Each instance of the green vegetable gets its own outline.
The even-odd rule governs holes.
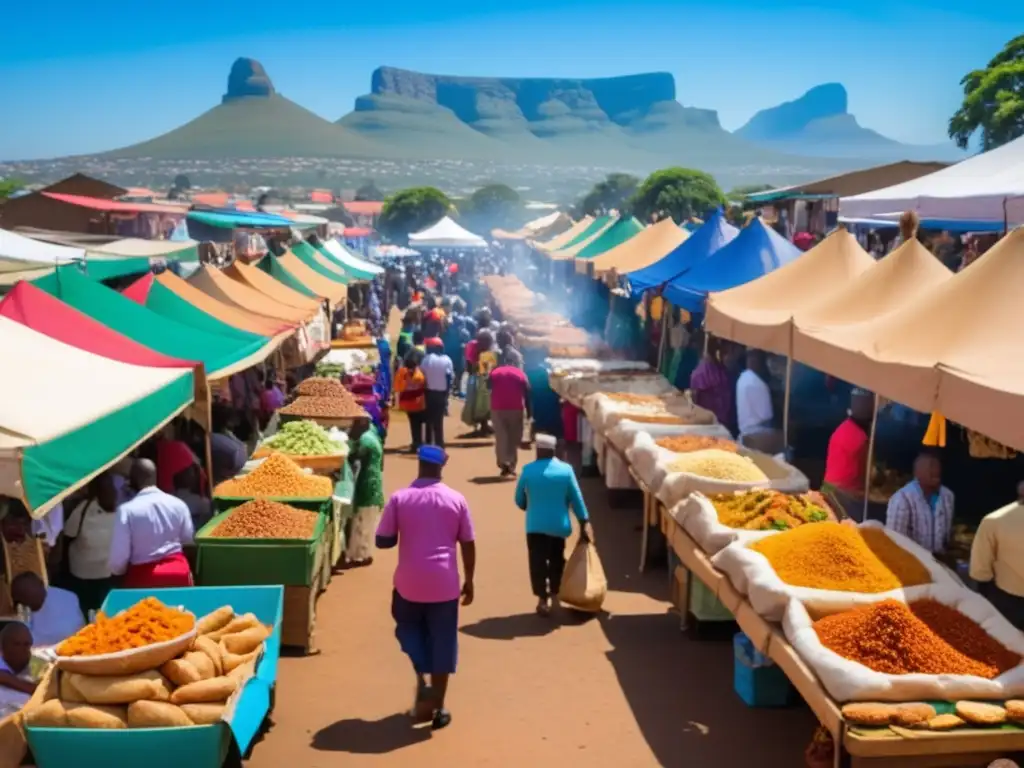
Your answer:
[[[311,421],[302,420],[284,423],[278,432],[263,442],[265,446],[288,455],[302,456],[339,454],[346,451],[348,445],[332,440],[324,428]]]
[[[318,376],[332,378],[338,378],[345,373],[345,366],[339,363],[319,362],[315,368],[315,375]]]

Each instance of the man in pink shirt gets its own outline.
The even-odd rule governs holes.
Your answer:
[[[441,482],[442,469],[448,457],[442,448],[426,444],[418,449],[419,477],[408,487],[393,493],[386,506],[376,533],[377,546],[383,549],[398,546],[398,564],[395,572],[391,612],[396,623],[396,636],[403,651],[411,659],[417,678],[417,693],[414,716],[423,722],[430,720],[434,730],[446,727],[452,719],[444,704],[450,675],[455,672],[457,658],[459,597],[465,607],[474,600],[475,545],[473,524],[465,497]],[[461,551],[465,579],[461,586],[456,551],[457,543]],[[430,674],[430,687],[425,681]]]
[[[532,418],[530,384],[522,368],[514,364],[503,355],[499,365],[490,373],[488,382],[491,393],[491,418],[495,436],[495,448],[497,463],[502,477],[515,477],[518,460],[518,450],[523,438],[524,426],[524,410],[526,419]]]

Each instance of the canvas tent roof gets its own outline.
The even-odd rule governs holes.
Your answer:
[[[554,261],[567,261],[575,258],[577,254],[581,252],[596,241],[619,221],[618,217],[606,216],[595,220],[587,230],[568,244],[556,250],[548,252],[548,257]]]
[[[546,241],[535,240],[531,240],[530,243],[534,248],[545,252],[557,249],[569,244],[588,229],[593,223],[595,219],[588,215],[579,220],[568,229],[560,234]]]
[[[787,186],[747,195],[744,200],[751,202],[768,202],[803,197],[841,197],[861,194],[918,178],[945,168],[950,163],[901,161],[854,171],[800,184]]]
[[[1024,136],[1000,147],[967,159],[957,164],[914,180],[859,195],[841,198],[840,213],[844,217],[871,218],[912,209],[923,219],[953,219],[983,221],[1005,221],[1011,227],[1024,224]]]
[[[445,216],[435,224],[419,232],[410,234],[408,238],[410,246],[417,248],[463,248],[486,247],[487,243],[483,238],[465,229],[449,217]]]
[[[193,371],[179,368],[137,366],[106,358],[57,341],[8,317],[0,317],[0,355],[4,360],[17,361],[18,373],[5,379],[5,396],[0,403],[0,494],[22,499],[38,518],[55,503],[121,457],[191,403],[194,384]],[[40,403],[46,407],[26,408],[26,403]]]
[[[341,243],[333,239],[329,239],[322,243],[323,250],[340,263],[347,272],[357,279],[370,280],[374,277],[385,272],[384,268],[358,257]]]
[[[792,352],[793,318],[805,308],[815,306],[848,288],[851,281],[875,266],[875,261],[845,228],[839,228],[820,243],[793,261],[749,283],[724,291],[711,294],[708,299],[705,327],[712,334],[738,343],[789,356]]]
[[[523,240],[527,238],[540,238],[545,235],[552,236],[572,226],[572,221],[564,212],[556,211],[528,222],[518,230],[511,232],[501,229],[492,230],[493,239],[518,240]]]
[[[34,239],[0,228],[0,272],[20,272],[27,269],[51,269],[59,265],[71,263],[85,258],[85,249],[68,247]]]
[[[307,317],[312,317],[321,311],[322,305],[319,300],[303,291],[291,288],[255,266],[241,263],[236,261],[223,270],[223,274],[241,283],[249,286],[283,304],[303,310],[308,313]]]
[[[249,341],[239,337],[203,332],[189,325],[165,317],[139,305],[115,291],[79,273],[73,268],[65,268],[34,282],[38,287],[109,327],[150,348],[175,358],[196,360],[205,364],[206,376],[211,379],[222,378],[262,361],[272,349],[268,347],[269,341],[261,336]]]
[[[329,300],[332,306],[345,302],[347,295],[347,286],[322,275],[304,263],[294,254],[290,251],[279,257],[273,257],[291,276],[305,286],[316,296]]]
[[[705,296],[711,292],[724,290],[745,284],[797,259],[803,252],[792,243],[778,234],[757,217],[726,245],[686,272],[667,283],[662,295],[674,305],[692,312],[704,310]]]
[[[585,273],[586,262],[630,240],[644,230],[644,225],[631,216],[621,218],[578,252],[575,256],[578,266],[582,266]]]
[[[634,294],[665,284],[711,256],[738,235],[739,230],[728,223],[720,211],[716,211],[712,216],[676,248],[653,263],[629,274],[629,281]]]
[[[347,286],[348,278],[342,267],[330,261],[308,242],[294,243],[290,248],[291,252],[308,267],[323,277]]]
[[[627,274],[643,268],[661,259],[680,245],[689,237],[689,233],[677,226],[671,218],[666,218],[648,227],[630,239],[610,249],[590,260],[593,270],[598,273],[614,269],[623,274]]]
[[[198,261],[198,242],[193,240],[176,241],[166,240],[149,240],[134,238],[129,238],[102,245],[90,246],[88,250],[89,258],[129,257],[162,258],[169,261]]]
[[[208,265],[204,265],[187,279],[188,284],[221,303],[266,319],[296,324],[305,322],[315,315],[317,310],[304,310],[281,303],[244,282],[232,279],[215,268]]]

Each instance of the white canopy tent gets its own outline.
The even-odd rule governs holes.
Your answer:
[[[363,259],[355,255],[341,243],[333,239],[328,239],[323,242],[324,247],[344,265],[363,272],[375,274],[381,274],[385,272],[384,268]]]
[[[0,229],[0,272],[18,272],[39,269],[52,269],[57,266],[83,260],[87,254],[84,249],[59,245],[26,237],[10,231]]]
[[[415,248],[487,248],[487,242],[482,238],[468,231],[450,218],[446,216],[435,224],[419,232],[409,235],[409,245]]]
[[[855,196],[842,198],[840,202],[840,216],[854,218],[884,218],[888,214],[898,214],[905,210],[915,210],[922,219],[937,219],[984,222],[1005,222],[1010,228],[1024,224],[1024,136],[1000,147],[970,158],[950,167],[907,182]]]

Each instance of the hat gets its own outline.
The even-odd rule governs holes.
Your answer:
[[[557,442],[556,438],[553,436],[545,434],[537,434],[535,438],[536,447],[539,449],[553,450],[556,448]]]
[[[423,445],[417,450],[418,459],[423,462],[431,464],[443,465],[447,459],[447,455],[443,448],[433,445]]]
[[[444,345],[442,340],[438,337],[431,337],[424,340],[424,345],[427,347],[443,347]]]

